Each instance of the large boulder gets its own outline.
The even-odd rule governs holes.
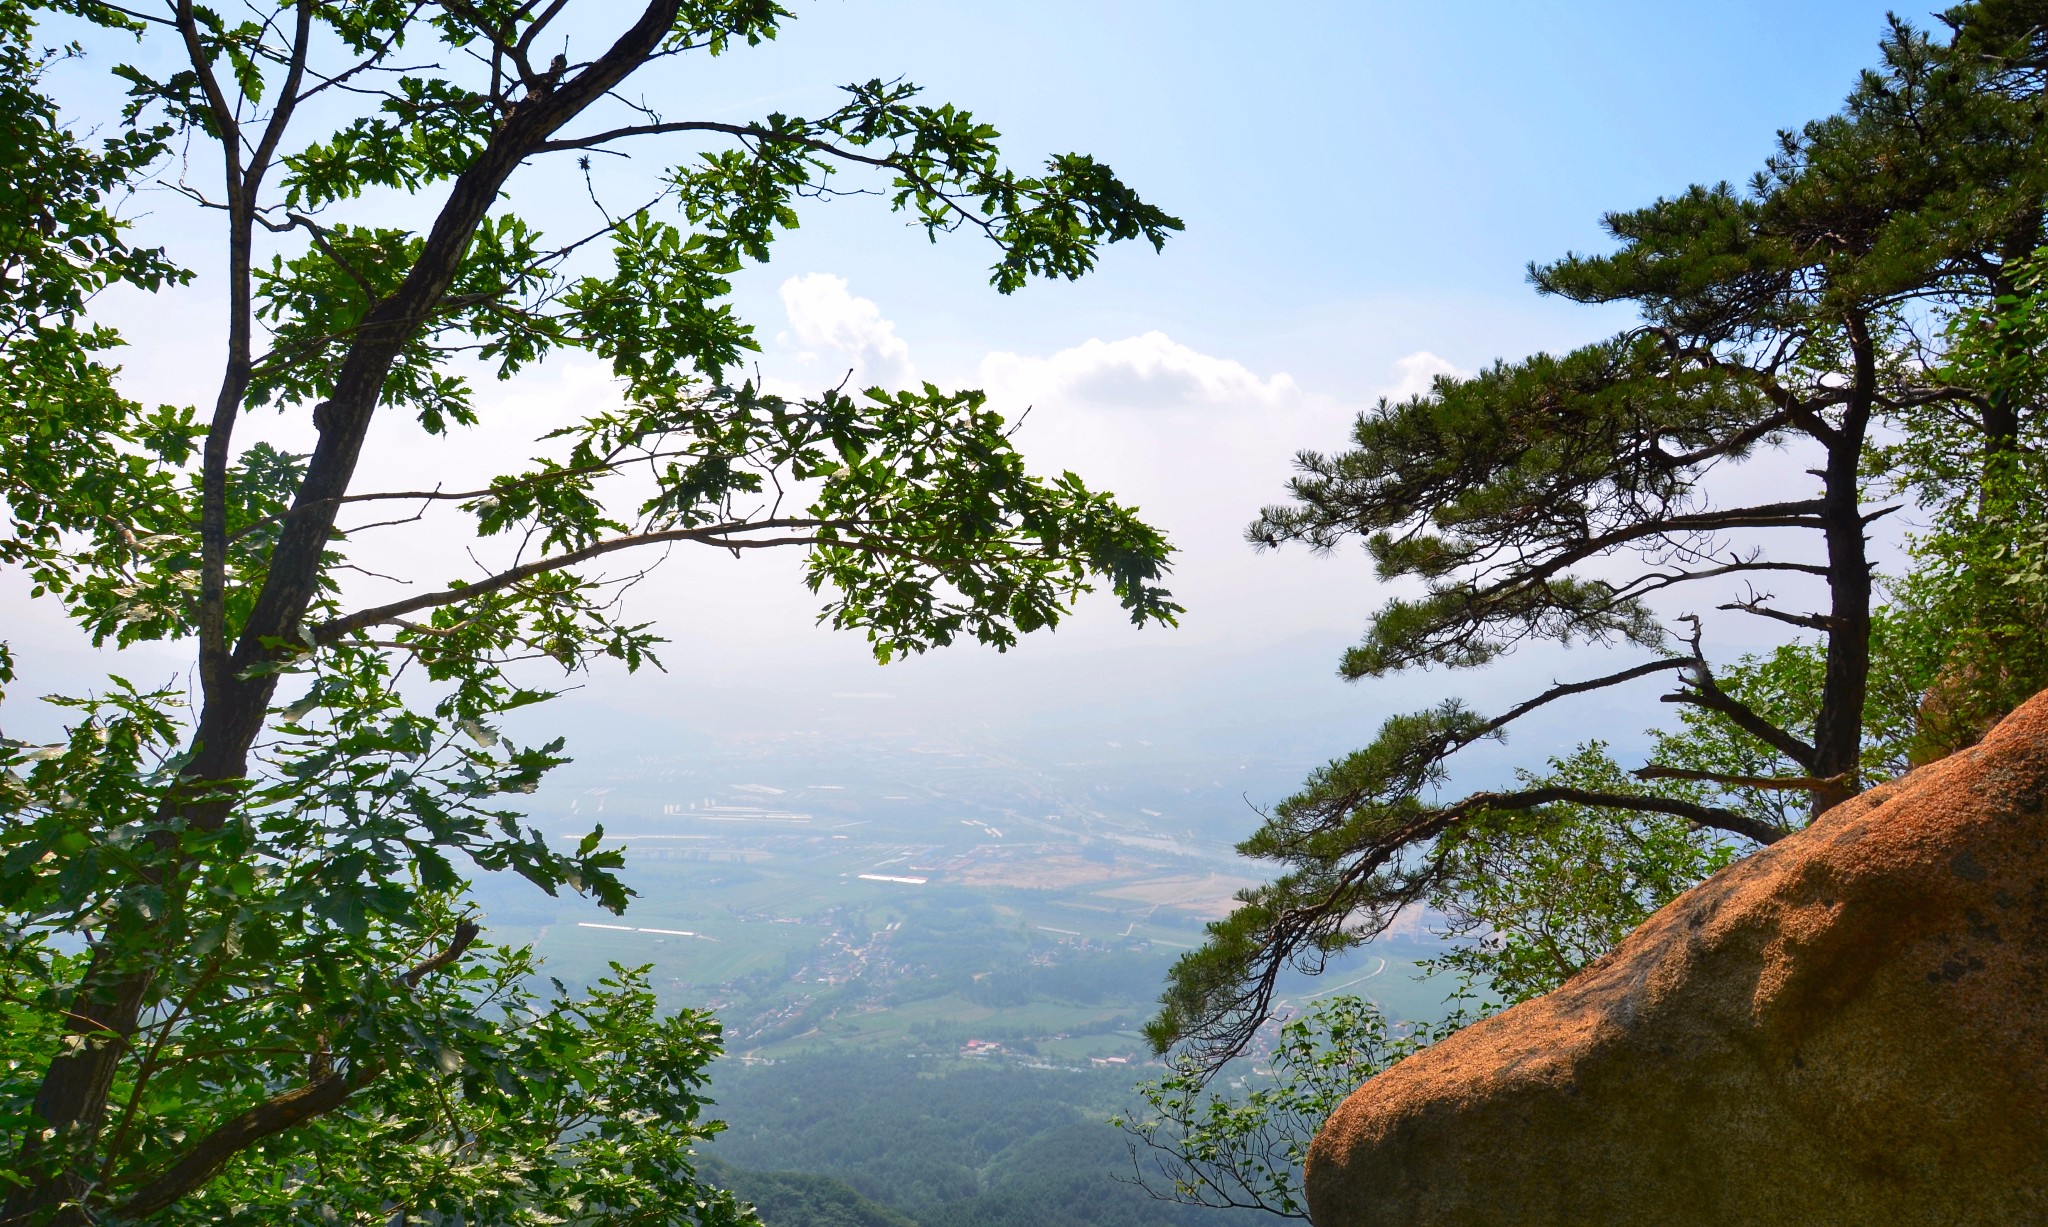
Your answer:
[[[1306,1175],[1308,1205],[1318,1227],[1571,1225],[1782,1224],[1791,1227],[2048,1223],[2048,692],[2005,719],[1982,743],[1836,807],[1811,826],[1706,881],[1657,913],[1615,951],[1553,992],[1466,1029],[1371,1079],[1338,1108],[1312,1145]]]

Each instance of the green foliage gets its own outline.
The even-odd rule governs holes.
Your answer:
[[[714,221],[714,249],[737,262],[734,247],[759,260],[763,217],[783,207],[791,190],[822,187],[824,178],[840,171],[833,159],[817,156],[821,142],[836,140],[880,158],[895,172],[890,188],[892,208],[911,211],[930,237],[965,227],[986,233],[1005,253],[992,272],[991,284],[1008,294],[1035,277],[1075,278],[1092,269],[1100,243],[1141,239],[1158,249],[1181,221],[1142,201],[1105,166],[1084,154],[1054,155],[1039,176],[1020,175],[1000,164],[995,129],[948,103],[934,108],[914,102],[922,91],[906,82],[873,80],[844,88],[849,101],[818,122],[773,114],[749,133],[774,155],[752,165],[736,154],[706,157],[698,176],[683,182],[693,221]],[[743,239],[726,238],[736,227]]]
[[[658,1017],[641,973],[623,971],[592,995],[535,1000],[531,958],[501,949],[430,975],[389,975],[381,967],[427,964],[436,944],[463,930],[454,853],[486,869],[513,868],[551,889],[583,883],[618,907],[617,852],[555,852],[493,799],[526,792],[557,758],[551,750],[472,746],[462,729],[405,711],[394,696],[320,713],[311,704],[281,726],[271,777],[240,791],[238,817],[194,844],[177,891],[126,885],[162,859],[165,826],[156,804],[177,773],[178,696],[118,686],[111,693],[74,704],[81,714],[67,742],[37,748],[10,743],[0,776],[0,896],[11,901],[4,970],[13,1042],[6,1069],[35,1070],[61,1038],[58,1023],[83,961],[52,943],[81,927],[132,935],[122,955],[149,965],[159,1002],[142,1017],[114,1091],[122,1116],[104,1148],[142,1171],[169,1171],[202,1140],[218,1136],[225,1106],[260,1103],[284,1075],[277,1054],[298,1054],[307,1087],[350,1085],[350,1110],[253,1144],[196,1200],[164,1211],[177,1221],[277,1222],[305,1215],[372,1216],[394,1204],[536,1223],[579,1206],[624,1205],[671,1181],[663,1206],[689,1190],[688,1146],[709,1127],[697,1123],[699,1071],[717,1048],[709,1015]],[[7,1079],[4,1127],[16,1137],[35,1128],[30,1082]],[[712,1201],[690,1221],[738,1221]]]
[[[86,318],[90,299],[108,286],[125,283],[152,290],[185,283],[188,275],[157,249],[131,247],[117,209],[127,183],[163,153],[171,128],[160,124],[135,125],[91,148],[60,122],[58,104],[40,90],[53,57],[76,55],[76,48],[38,55],[32,47],[30,5],[10,0],[0,6],[0,219],[0,492],[9,514],[0,531],[0,564],[23,568],[42,592],[72,590],[82,574],[104,576],[105,606],[132,600],[127,574],[151,545],[149,528],[184,511],[173,473],[190,458],[197,434],[189,409],[144,408],[118,394],[107,355],[121,344],[115,332]]]
[[[1957,382],[1983,390],[1982,430],[1948,417],[1915,420],[1900,440],[1879,451],[1872,466],[1890,474],[1890,488],[1912,497],[1925,517],[1925,527],[1911,538],[1912,567],[1895,587],[1893,602],[1902,615],[1901,654],[1907,658],[1919,720],[1906,753],[1914,761],[1925,761],[1974,743],[2000,716],[2048,685],[2048,641],[2039,632],[2048,616],[2048,471],[2043,458],[2048,426],[2039,410],[2048,391],[2048,308],[2041,295],[2048,248],[2013,262],[2002,278],[2009,290],[1959,313],[1948,324],[1947,376]]]
[[[870,420],[833,440],[837,455],[810,471],[823,477],[816,509],[821,523],[807,576],[813,592],[829,586],[843,594],[824,614],[838,627],[864,629],[884,663],[897,653],[945,645],[963,633],[1000,649],[1013,645],[1018,634],[1053,627],[1074,598],[1091,590],[1089,576],[1104,576],[1135,624],[1171,623],[1179,609],[1157,583],[1168,548],[1163,538],[1130,510],[1087,488],[1071,471],[1050,482],[1028,476],[1003,427],[979,391],[948,395],[927,383],[920,393],[868,393]],[[828,396],[826,412],[845,409]]]
[[[823,118],[673,122],[618,102],[631,76],[670,59],[761,45],[790,14],[771,0],[649,0],[645,5],[300,3],[243,19],[188,5],[149,19],[93,0],[0,1],[0,395],[0,554],[111,654],[149,640],[195,647],[197,676],[158,688],[113,678],[93,696],[55,700],[68,725],[56,745],[0,744],[0,1043],[0,1222],[179,1221],[740,1223],[745,1213],[693,1177],[690,1148],[708,1135],[700,1073],[717,1048],[708,1016],[657,1013],[643,973],[623,968],[586,992],[540,993],[528,954],[482,945],[464,899],[469,874],[507,871],[620,911],[630,899],[601,831],[560,847],[523,821],[520,799],[565,758],[564,741],[515,745],[498,726],[598,661],[657,666],[658,632],[628,615],[600,559],[685,545],[803,549],[823,620],[867,633],[880,660],[972,638],[1001,648],[1057,622],[1095,585],[1109,588],[1139,624],[1173,622],[1166,541],[1132,512],[1071,474],[1033,475],[979,392],[938,390],[783,398],[728,379],[756,344],[727,301],[732,273],[766,257],[809,197],[875,194],[934,234],[964,228],[995,243],[997,288],[1087,272],[1105,242],[1161,242],[1181,226],[1082,154],[1024,175],[1001,163],[994,129],[901,83],[857,85]],[[116,284],[169,298],[189,277],[166,253],[129,246],[115,207],[176,150],[191,160],[177,196],[223,230],[191,253],[227,306],[222,383],[209,412],[132,403],[107,360],[120,338],[91,317],[95,293]],[[500,427],[478,412],[478,385],[575,352],[609,363],[621,397],[544,436],[530,465],[468,491],[389,492],[357,468],[375,424],[405,414],[445,448]],[[92,148],[62,126],[30,40],[38,7],[141,48],[112,74],[127,99],[115,136]],[[402,575],[393,600],[357,560],[385,534],[446,520],[476,536],[475,571]],[[574,160],[590,184],[591,228],[549,236],[515,211],[514,169]],[[653,202],[612,211],[591,153],[686,132],[702,142],[671,165]],[[304,456],[234,438],[240,417],[257,407],[310,418],[319,442]],[[584,29],[623,24],[592,59],[571,58]]]
[[[1337,996],[1324,999],[1283,1026],[1270,1055],[1270,1074],[1256,1076],[1241,1094],[1216,1087],[1217,1075],[1192,1058],[1178,1058],[1169,1076],[1137,1086],[1147,1106],[1143,1113],[1113,1120],[1146,1149],[1134,1152],[1140,1181],[1162,1198],[1205,1207],[1255,1209],[1285,1218],[1308,1219],[1301,1177],[1310,1139],[1337,1106],[1364,1081],[1429,1042],[1426,1034],[1394,1035],[1374,1004],[1357,997]]]
[[[185,280],[185,273],[167,260],[161,250],[129,246],[115,206],[131,178],[166,152],[171,129],[164,125],[133,126],[91,148],[61,122],[58,105],[40,90],[51,61],[78,55],[76,46],[38,54],[31,43],[32,6],[19,0],[0,4],[0,114],[6,115],[6,141],[0,145],[0,328],[11,342],[39,327],[63,327],[79,321],[92,294],[107,286],[123,282],[154,288]]]
[[[1734,845],[1674,816],[1560,802],[1538,811],[1484,812],[1441,840],[1442,867],[1426,902],[1444,916],[1446,935],[1462,940],[1447,953],[1425,964],[1429,970],[1455,973],[1461,998],[1481,998],[1474,1009],[1483,1014],[1546,993],[1611,949],[1650,914],[1736,857]],[[1603,744],[1593,741],[1566,758],[1553,759],[1544,773],[1523,772],[1523,782],[1532,787],[1559,782],[1601,791],[1626,792],[1640,786],[1614,763]]]
[[[348,1036],[350,1047],[421,1049],[423,1058],[396,1068],[352,1099],[349,1113],[324,1116],[282,1145],[256,1148],[192,1204],[165,1216],[168,1221],[270,1223],[284,1221],[372,1221],[399,1205],[415,1215],[509,1223],[577,1222],[737,1224],[751,1220],[728,1198],[703,1188],[696,1179],[690,1151],[720,1127],[702,1118],[703,1069],[717,1052],[718,1027],[708,1014],[686,1011],[660,1015],[642,972],[621,967],[589,993],[536,998],[528,988],[537,970],[525,951],[493,950],[445,986],[424,1017],[378,1020],[400,1035]],[[204,1098],[188,1085],[187,1102]]]
[[[148,1216],[152,1222],[253,1224],[387,1220],[397,1206],[418,1217],[514,1223],[584,1222],[737,1224],[745,1220],[728,1198],[706,1195],[695,1182],[691,1149],[719,1127],[701,1118],[702,1070],[717,1049],[717,1027],[708,1015],[688,1011],[661,1017],[641,972],[621,968],[589,994],[534,994],[535,966],[526,950],[476,950],[459,970],[408,986],[359,975],[364,944],[334,936],[312,958],[236,988],[237,1010],[201,1007],[147,1031],[144,1052],[125,1074],[120,1095],[135,1107],[120,1120],[118,1143],[161,1163],[178,1157],[215,1122],[207,1107],[227,1079],[262,1094],[264,1063],[240,1039],[255,1024],[278,1043],[295,1034],[313,1051],[308,1079],[360,1083],[347,1112],[319,1115],[289,1135],[260,1140],[199,1195]],[[30,1064],[55,1040],[52,1010],[9,1009],[4,1061]],[[45,1003],[61,990],[42,976],[50,964],[15,953],[1,973],[8,1000],[18,1006]],[[33,1106],[12,1092],[0,1104],[10,1126],[22,1127]],[[200,957],[213,975],[236,975],[231,955],[216,949]]]
[[[401,76],[391,94],[380,101],[378,114],[358,117],[325,142],[316,142],[283,158],[286,206],[293,208],[315,208],[358,197],[371,187],[395,188],[411,194],[457,176],[484,148],[493,121],[491,97],[447,80]]]

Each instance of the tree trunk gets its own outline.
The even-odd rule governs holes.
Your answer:
[[[1809,774],[1822,780],[1840,780],[1813,791],[1811,813],[1815,817],[1859,792],[1864,710],[1870,662],[1872,578],[1859,485],[1860,465],[1875,389],[1875,348],[1865,320],[1852,316],[1847,325],[1855,360],[1853,393],[1836,436],[1828,442],[1822,510],[1830,595],[1825,672],[1813,739],[1816,760]]]

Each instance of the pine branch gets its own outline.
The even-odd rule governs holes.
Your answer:
[[[1647,781],[1663,779],[1712,783],[1723,787],[1767,790],[1819,792],[1841,787],[1853,777],[1846,774],[1821,779],[1808,777],[1752,776],[1653,765],[1633,770],[1634,777]]]

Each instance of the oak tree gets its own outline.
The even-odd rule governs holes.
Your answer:
[[[73,698],[61,741],[0,746],[0,1222],[738,1222],[744,1211],[691,1176],[715,1021],[657,1009],[642,972],[624,967],[588,991],[547,987],[528,952],[490,946],[464,896],[465,873],[506,871],[622,909],[630,896],[602,833],[559,847],[522,821],[518,799],[564,758],[564,743],[512,744],[499,718],[549,698],[563,671],[654,663],[659,637],[619,603],[626,582],[665,548],[800,549],[826,621],[866,634],[883,660],[969,638],[1000,647],[1058,621],[1084,591],[1107,586],[1137,624],[1172,622],[1165,541],[1128,509],[1071,475],[1032,475],[980,393],[937,389],[778,397],[742,377],[754,335],[727,302],[732,280],[820,197],[874,194],[933,237],[964,230],[993,244],[995,289],[1086,273],[1109,242],[1160,243],[1181,226],[1085,154],[1057,155],[1033,173],[1004,165],[992,126],[901,81],[856,82],[820,115],[677,119],[646,99],[648,79],[767,44],[791,14],[773,0],[293,0],[235,5],[3,0],[0,330],[0,557],[111,655],[152,640],[191,646],[193,678],[107,682]],[[514,379],[565,352],[603,361],[619,402],[565,418],[525,466],[464,489],[392,490],[362,464],[366,439],[408,418],[451,455],[497,430],[474,383]],[[194,272],[222,296],[218,391],[200,408],[144,404],[112,364],[119,337],[94,315],[106,287],[158,295],[167,314]],[[140,44],[85,107],[114,116],[96,139],[67,127],[37,37]],[[374,578],[364,564],[380,537],[439,522],[475,539],[476,570]],[[152,249],[122,222],[128,192],[215,226],[216,245]],[[549,235],[516,210],[543,174],[590,184],[589,226]],[[300,455],[237,432],[258,409],[310,421],[315,442]],[[604,169],[629,153],[665,166],[647,197],[618,208]]]

